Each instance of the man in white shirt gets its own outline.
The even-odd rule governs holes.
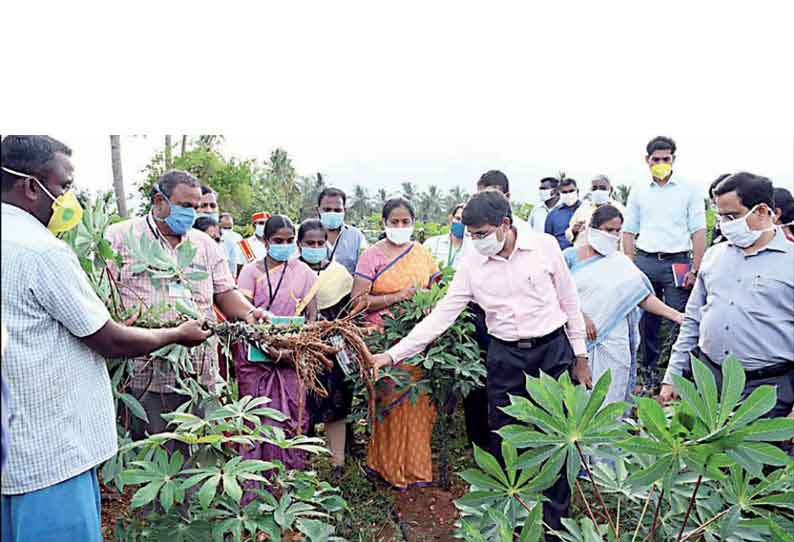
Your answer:
[[[581,246],[587,243],[585,236],[579,235],[589,223],[593,213],[597,208],[608,204],[613,206],[618,209],[625,218],[625,209],[623,205],[614,198],[614,190],[609,179],[606,175],[599,175],[591,180],[591,190],[589,195],[583,199],[582,203],[572,216],[569,227],[565,233],[567,239],[576,246]]]
[[[270,214],[265,212],[257,212],[252,215],[251,220],[254,227],[254,235],[239,242],[238,244],[245,259],[245,263],[249,263],[253,261],[264,259],[267,254],[267,248],[264,238],[265,225],[268,218],[270,218]]]
[[[546,218],[551,210],[552,210],[558,205],[560,198],[558,190],[559,180],[553,177],[547,177],[540,180],[539,195],[540,204],[533,207],[528,220],[529,224],[533,231],[540,233],[545,233],[545,226]]]
[[[234,223],[233,216],[229,213],[221,213],[219,221],[221,232],[221,242],[229,264],[229,269],[235,279],[239,273],[240,267],[246,263],[239,246],[239,242],[243,240],[242,236],[233,229]]]

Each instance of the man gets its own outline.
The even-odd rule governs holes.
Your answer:
[[[270,218],[270,214],[265,212],[258,212],[253,214],[251,218],[254,229],[254,235],[238,242],[238,246],[246,263],[264,259],[267,254],[267,248],[264,237],[265,227],[268,218]]]
[[[52,234],[71,230],[80,220],[83,212],[72,191],[71,150],[59,141],[46,136],[7,136],[0,146],[0,177],[2,184],[2,297],[3,321],[10,335],[2,367],[15,414],[7,435],[11,444],[2,476],[2,542],[74,540],[100,542],[100,499],[96,467],[116,454],[117,444],[113,394],[105,359],[143,355],[172,343],[194,346],[203,343],[210,333],[202,331],[200,322],[191,321],[171,329],[149,329],[125,327],[112,321],[106,308],[95,293],[71,248]]]
[[[573,245],[565,235],[574,214],[580,206],[579,195],[576,180],[569,178],[561,179],[559,186],[560,200],[559,205],[548,213],[544,228],[545,233],[552,235],[557,239],[559,245],[562,250]]]
[[[547,177],[540,180],[539,195],[540,204],[533,207],[528,221],[533,231],[540,233],[545,233],[545,222],[548,215],[558,204],[560,199],[558,190],[559,180],[553,177]]]
[[[704,258],[686,309],[684,321],[673,349],[661,392],[661,400],[668,401],[676,397],[672,374],[682,374],[689,366],[691,351],[712,369],[717,380],[717,390],[721,389],[721,366],[729,355],[737,357],[746,371],[744,397],[761,384],[771,384],[777,387],[777,404],[767,417],[781,417],[789,414],[794,404],[794,247],[775,225],[773,186],[769,179],[742,171],[726,178],[714,190],[722,232],[727,241],[710,248]]]
[[[776,217],[775,224],[779,226],[787,240],[794,242],[794,198],[789,190],[781,187],[774,188],[775,213]]]
[[[450,212],[448,218],[449,233],[432,237],[425,241],[424,246],[430,251],[434,258],[438,263],[440,268],[451,267],[457,270],[462,259],[462,251],[464,243],[464,239],[465,227],[462,222],[464,204],[457,204]]]
[[[217,199],[217,194],[209,187],[202,184],[201,187],[201,197],[197,217],[198,218],[205,216],[212,218],[217,222],[219,219],[219,209]]]
[[[575,246],[581,246],[587,244],[587,240],[584,236],[578,234],[585,230],[589,223],[593,213],[597,208],[608,204],[617,208],[625,216],[625,209],[621,203],[614,199],[613,190],[610,180],[606,175],[597,175],[591,182],[591,187],[590,198],[584,201],[572,216],[569,226],[565,233],[566,239]]]
[[[496,190],[502,193],[510,203],[511,197],[509,181],[506,175],[502,172],[498,170],[489,170],[481,176],[477,183],[477,191],[480,192],[487,190]],[[528,222],[516,216],[513,216],[513,223],[517,228],[522,229],[529,228]]]
[[[346,194],[342,190],[328,187],[324,189],[318,196],[317,214],[328,234],[327,246],[329,260],[337,262],[346,268],[350,274],[354,274],[360,254],[368,248],[368,243],[363,233],[356,227],[345,223]]]
[[[464,209],[463,220],[471,237],[473,250],[468,250],[445,296],[430,314],[403,339],[385,353],[376,355],[374,361],[377,368],[400,362],[420,353],[452,324],[469,302],[476,302],[485,311],[487,330],[491,337],[488,353],[488,374],[487,397],[489,428],[494,431],[515,421],[499,408],[510,404],[509,395],[526,396],[525,373],[535,376],[542,370],[556,378],[569,369],[578,381],[590,386],[591,378],[585,343],[585,326],[578,300],[577,290],[557,243],[549,237],[512,224],[509,200],[496,190],[487,190],[472,197]],[[560,518],[567,513],[571,493],[564,475],[545,493],[551,502],[544,504],[544,520],[555,529],[560,528]],[[500,457],[501,438],[491,432],[491,452]]]
[[[650,280],[657,297],[678,311],[683,313],[691,289],[695,282],[705,248],[705,209],[703,197],[700,192],[687,184],[673,179],[676,145],[672,139],[660,136],[653,139],[646,145],[646,162],[650,169],[652,179],[634,187],[630,194],[623,229],[623,249]],[[661,351],[661,317],[645,312],[640,323],[642,364],[640,370],[646,394],[654,394],[659,384],[660,374],[657,366]],[[673,264],[690,264],[690,268],[684,278],[682,287],[677,287],[673,270]],[[670,329],[670,342],[674,340],[677,333],[677,325]],[[635,239],[638,235],[635,257]],[[690,249],[693,255],[690,263]]]
[[[240,249],[239,244],[243,239],[241,235],[233,230],[234,220],[231,214],[225,212],[220,214],[220,218],[219,223],[221,231],[221,243],[224,249],[232,276],[236,279],[243,265],[247,263]]]
[[[112,225],[108,228],[106,236],[113,247],[122,257],[123,264],[120,269],[113,270],[118,279],[122,301],[129,308],[142,303],[145,308],[158,307],[160,318],[165,320],[178,318],[175,304],[193,299],[201,317],[213,322],[217,320],[212,303],[229,321],[242,320],[254,323],[264,318],[264,311],[255,308],[237,289],[220,246],[204,233],[192,228],[201,197],[199,181],[186,171],[173,170],[164,173],[150,191],[151,209],[149,214]],[[176,371],[172,364],[164,360],[142,357],[134,360],[135,373],[130,382],[130,387],[147,412],[148,424],[136,419],[131,432],[134,439],[144,438],[145,434],[165,431],[166,423],[161,414],[173,411],[185,401],[185,397],[171,390],[176,384]],[[188,241],[197,252],[188,270],[207,273],[204,279],[190,280],[187,285],[177,281],[161,281],[156,287],[150,277],[134,272],[135,261],[125,241],[130,234],[137,238],[146,238],[159,244],[162,249],[176,257],[179,247]],[[213,338],[194,353],[193,365],[198,373],[197,379],[212,392],[215,386],[218,370],[217,341]]]

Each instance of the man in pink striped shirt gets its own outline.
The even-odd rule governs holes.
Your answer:
[[[452,324],[470,301],[482,306],[491,340],[487,357],[488,369],[487,384],[489,428],[494,431],[515,421],[498,408],[509,404],[508,394],[526,396],[525,373],[537,377],[540,370],[556,378],[569,369],[576,380],[590,387],[591,375],[585,343],[586,333],[576,288],[556,240],[550,236],[514,226],[509,201],[499,191],[489,190],[473,196],[464,209],[463,220],[471,236],[473,250],[468,250],[445,296],[430,314],[403,339],[385,353],[376,356],[376,366],[381,367],[402,361],[420,353]],[[551,501],[543,505],[546,523],[558,530],[561,526],[559,518],[567,514],[571,491],[563,475],[545,494]],[[491,432],[491,452],[500,457],[501,437]]]

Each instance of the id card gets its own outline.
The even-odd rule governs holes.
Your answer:
[[[272,360],[266,356],[267,355],[254,345],[249,343],[248,346],[248,351],[247,358],[249,362],[264,362],[268,363]]]

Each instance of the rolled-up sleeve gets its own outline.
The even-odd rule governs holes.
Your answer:
[[[706,228],[705,207],[705,203],[703,198],[696,189],[692,188],[690,191],[690,195],[687,207],[687,224],[689,233],[692,234],[698,231]]]
[[[387,352],[395,363],[402,361],[418,354],[449,328],[472,299],[468,276],[465,272],[465,265],[461,270],[457,271],[446,294],[439,302],[430,314],[418,324],[414,328],[409,334]]]
[[[663,380],[664,384],[673,385],[672,374],[682,375],[683,371],[690,363],[690,352],[698,345],[699,339],[701,315],[702,308],[706,302],[707,295],[702,274],[699,274],[686,306],[684,318],[676,341],[672,349],[666,373]]]
[[[547,255],[552,267],[552,277],[561,309],[567,315],[566,332],[575,355],[586,355],[587,351],[585,342],[586,334],[586,329],[580,306],[577,288],[575,283],[557,243],[548,243],[546,249]]]
[[[628,233],[635,234],[639,234],[640,220],[639,198],[640,200],[639,188],[636,188],[635,191],[629,194],[623,227],[623,231]]]

